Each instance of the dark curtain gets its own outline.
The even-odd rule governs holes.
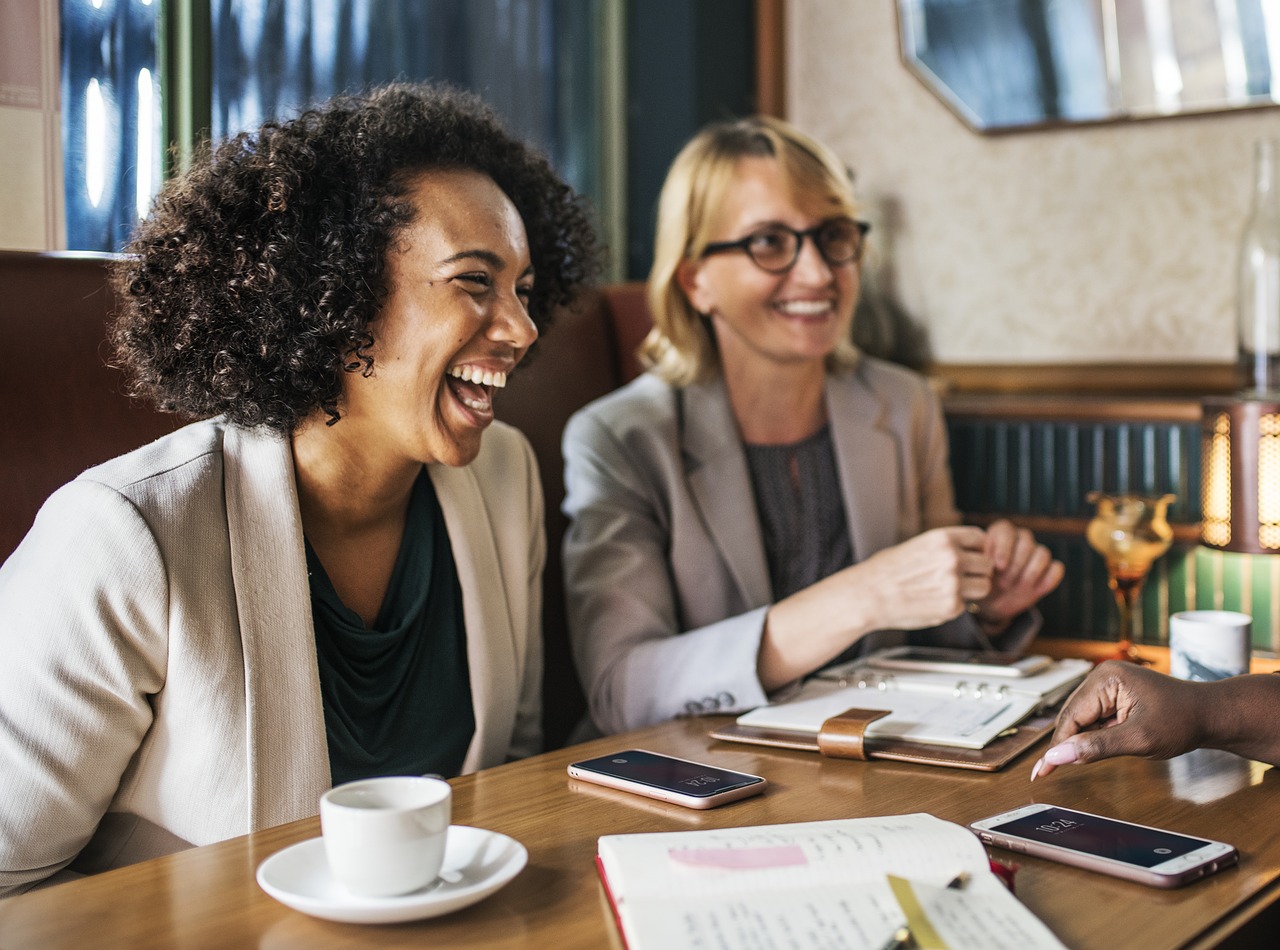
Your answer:
[[[446,80],[479,93],[503,116],[511,129],[541,146],[571,183],[590,194],[595,190],[598,141],[594,70],[594,2],[567,0],[215,0],[212,5],[213,67],[212,137],[217,141],[270,119],[286,117],[339,93],[361,91],[396,80]]]

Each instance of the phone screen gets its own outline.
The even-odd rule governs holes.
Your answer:
[[[1143,867],[1152,867],[1211,844],[1206,840],[1139,826],[1055,807],[1006,822],[988,829],[992,833],[1014,836]]]
[[[700,798],[707,797],[760,782],[758,777],[637,750],[622,752],[574,763],[577,768],[629,780],[660,789],[672,790]]]

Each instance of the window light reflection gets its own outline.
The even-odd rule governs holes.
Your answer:
[[[144,68],[139,71],[137,87],[138,94],[136,184],[136,208],[138,217],[143,218],[148,210],[152,196],[153,184],[152,174],[153,168],[152,154],[154,147],[155,106],[152,76],[148,69]]]
[[[97,79],[92,77],[89,82],[86,93],[85,173],[86,190],[91,204],[95,209],[100,205],[105,187],[106,137],[106,110],[101,88]]]

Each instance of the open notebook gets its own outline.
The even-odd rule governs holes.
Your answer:
[[[955,950],[1047,950],[1063,945],[992,873],[984,847],[968,829],[926,814],[905,815],[720,829],[603,836],[599,839],[597,864],[629,950],[673,950],[685,947],[750,947],[759,950],[819,946],[881,950],[899,927],[908,926],[916,947],[945,946]],[[968,882],[962,887],[948,887],[958,876]]]
[[[737,718],[740,725],[817,734],[826,720],[851,708],[889,711],[889,715],[869,725],[866,736],[901,739],[911,742],[980,749],[1045,705],[1051,703],[1086,674],[1091,665],[1085,660],[1062,660],[1043,673],[1016,679],[983,680],[936,673],[899,672],[889,673],[857,667],[813,679],[795,697],[786,702],[760,707]]]
[[[716,738],[799,749],[818,749],[817,736],[827,721],[850,709],[884,711],[888,714],[865,727],[868,756],[989,770],[999,768],[1043,736],[1052,727],[1052,719],[1035,715],[1061,700],[1091,669],[1088,660],[1058,660],[1045,672],[1026,677],[986,680],[936,673],[875,671],[862,664],[831,671],[813,679],[788,701],[760,707],[738,717],[735,724],[712,731]]]

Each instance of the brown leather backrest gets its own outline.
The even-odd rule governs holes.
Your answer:
[[[633,378],[641,370],[633,352],[635,343],[647,333],[650,323],[642,284],[618,284],[587,292],[575,306],[559,314],[538,344],[537,352],[513,373],[506,389],[500,393],[495,406],[498,417],[520,429],[531,443],[538,462],[545,500],[548,550],[544,582],[544,730],[548,747],[561,745],[586,708],[574,667],[568,639],[560,549],[568,521],[560,510],[564,495],[561,438],[566,422],[575,411]]]
[[[39,508],[50,493],[88,468],[139,446],[173,429],[182,422],[123,395],[123,376],[109,365],[105,323],[115,304],[106,283],[106,255],[0,252],[0,335],[7,353],[0,372],[0,537],[0,562],[7,558],[30,527]]]

